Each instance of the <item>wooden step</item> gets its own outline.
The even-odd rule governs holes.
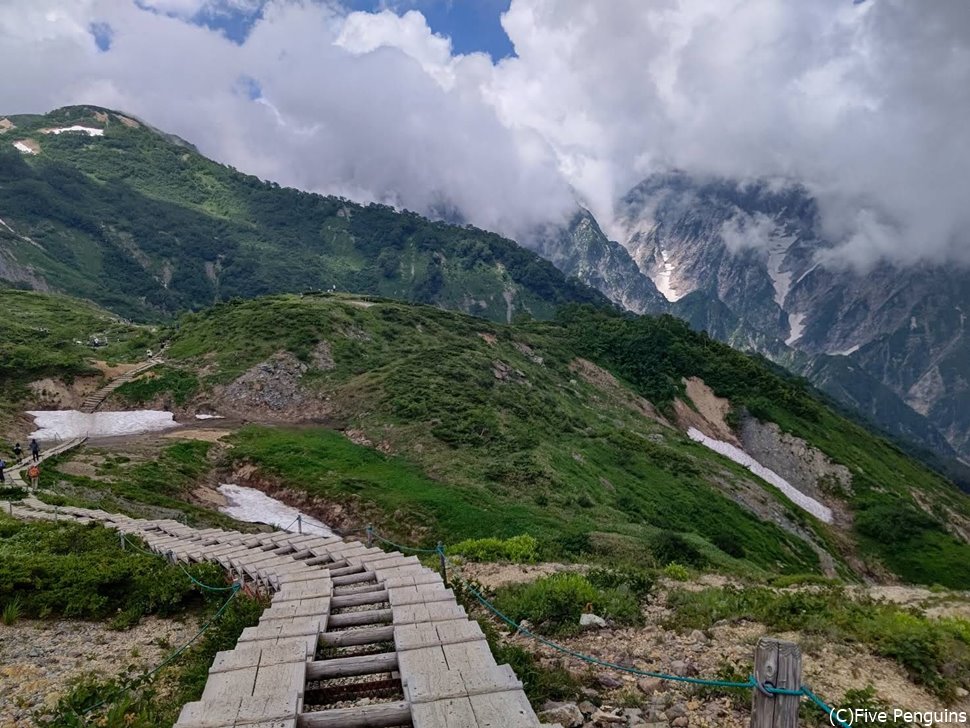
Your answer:
[[[358,612],[353,612],[342,614],[333,614],[329,616],[327,623],[328,628],[332,629],[340,627],[346,627],[359,626],[371,624],[386,624],[392,622],[393,614],[391,609],[378,609]]]
[[[338,632],[327,632],[320,635],[321,643],[335,647],[342,647],[371,644],[392,641],[395,634],[393,625]]]
[[[388,602],[388,594],[386,590],[372,592],[367,592],[334,596],[331,599],[331,609],[341,608],[383,603]]]
[[[388,728],[394,726],[412,726],[410,706],[406,701],[397,701],[392,703],[377,704],[304,713],[297,716],[297,728]]]
[[[306,680],[320,680],[341,677],[362,675],[395,671],[398,666],[398,656],[396,652],[388,652],[371,655],[352,656],[309,662],[306,666]]]

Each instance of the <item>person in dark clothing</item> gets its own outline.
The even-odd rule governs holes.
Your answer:
[[[39,462],[39,457],[40,449],[39,445],[36,440],[37,439],[32,439],[30,443],[30,449],[32,457],[33,462]]]
[[[7,465],[5,460],[0,457],[0,484],[5,483],[5,476],[4,471]]]
[[[18,462],[22,459],[23,451],[20,444],[16,443],[13,450],[15,457],[15,461]]]

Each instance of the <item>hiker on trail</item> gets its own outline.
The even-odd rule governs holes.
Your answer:
[[[18,462],[22,459],[23,451],[18,441],[15,445],[13,450],[15,457],[15,462]]]
[[[28,476],[30,479],[31,484],[31,488],[36,490],[38,486],[40,474],[40,469],[38,465],[34,464],[28,469]]]
[[[32,439],[30,443],[30,448],[32,456],[33,462],[39,462],[39,457],[40,449],[39,445],[36,440],[37,439]]]
[[[5,476],[4,471],[7,465],[6,461],[0,458],[0,483],[5,483]]]

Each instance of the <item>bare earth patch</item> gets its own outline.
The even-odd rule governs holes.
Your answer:
[[[84,674],[95,673],[103,677],[113,677],[126,674],[133,676],[152,668],[195,633],[197,627],[195,619],[180,621],[145,617],[138,625],[127,631],[110,631],[105,624],[72,620],[39,621],[23,620],[11,626],[0,625],[0,728],[27,728],[34,725],[32,712],[48,712],[68,690],[71,682]]]
[[[464,562],[459,569],[462,578],[476,581],[490,589],[516,584],[528,583],[549,575],[562,572],[584,572],[589,568],[584,565],[554,563],[522,564]]]

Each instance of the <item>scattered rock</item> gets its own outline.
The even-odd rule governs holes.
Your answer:
[[[698,675],[696,667],[692,664],[682,660],[677,660],[673,662],[672,661],[670,669],[671,673],[678,676],[694,676]]]
[[[637,688],[646,695],[653,695],[655,692],[663,690],[663,681],[658,678],[654,678],[646,677],[647,678],[642,678],[637,681]]]
[[[592,716],[592,720],[596,726],[608,726],[619,725],[627,723],[627,719],[623,716],[617,714],[604,706],[595,712]]]
[[[675,728],[686,728],[689,724],[689,720],[687,716],[680,716],[671,721],[671,725]]]
[[[585,720],[583,713],[575,703],[560,703],[549,701],[544,704],[543,708],[538,715],[541,721],[548,723],[558,723],[567,728],[580,728],[583,724]]]
[[[685,704],[678,702],[668,707],[665,711],[667,719],[672,720],[686,716],[688,712]]]
[[[311,362],[315,368],[324,371],[328,371],[335,368],[335,362],[333,358],[330,344],[325,340],[321,340],[311,353]]]
[[[606,689],[617,689],[623,687],[624,683],[622,681],[607,675],[597,675],[597,681],[599,685]]]
[[[596,712],[597,708],[594,704],[588,701],[583,701],[577,706],[584,715],[589,716]]]
[[[707,636],[700,630],[694,629],[690,635],[690,639],[696,643],[703,644],[707,642],[708,640]]]
[[[606,621],[600,616],[590,613],[583,613],[580,617],[579,623],[581,627],[602,629],[608,626]]]

